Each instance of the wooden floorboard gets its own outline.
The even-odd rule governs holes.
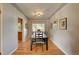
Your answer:
[[[33,49],[34,50],[30,51],[30,39],[27,40],[27,41],[23,43],[19,43],[19,47],[18,48],[13,54],[14,55],[64,55],[64,54],[60,49],[56,47],[54,43],[49,39],[48,42],[48,50],[47,52],[44,44],[43,49],[42,51],[42,46],[40,45],[36,47],[36,45],[33,45]]]

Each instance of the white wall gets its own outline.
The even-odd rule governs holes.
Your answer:
[[[3,34],[2,45],[2,49],[1,47],[2,51],[2,54],[11,54],[13,50],[14,51],[18,46],[18,34],[17,27],[18,21],[18,17],[20,17],[24,20],[22,21],[26,20],[26,19],[23,14],[22,14],[14,7],[10,4],[3,4],[3,20],[2,18],[3,26]],[[24,38],[25,34],[23,37],[23,42],[24,40]],[[23,31],[23,33],[24,33],[24,32]]]
[[[66,5],[62,8],[53,16],[52,15],[51,21],[53,21],[57,19],[61,19],[62,18],[67,17],[67,30],[61,30],[58,28],[53,27],[52,31],[53,31],[52,37],[53,36],[52,40],[56,43],[58,47],[62,49],[66,54],[79,54],[79,4],[68,4]]]
[[[0,53],[1,51],[1,13],[0,15]],[[1,10],[1,3],[0,5],[0,12]]]
[[[23,42],[27,40],[28,31],[28,27],[27,30],[25,24],[29,22],[28,21],[27,19],[23,19],[23,35],[22,33],[23,37],[23,41],[22,39]]]

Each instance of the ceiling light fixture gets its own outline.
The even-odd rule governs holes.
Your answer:
[[[42,16],[43,14],[44,13],[39,11],[32,14],[35,16]]]
[[[37,17],[38,16],[42,16],[43,14],[43,12],[36,12]]]

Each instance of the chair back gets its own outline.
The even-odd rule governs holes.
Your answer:
[[[36,42],[43,42],[43,32],[37,33],[36,31],[35,36]]]

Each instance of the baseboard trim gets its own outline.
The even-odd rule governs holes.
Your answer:
[[[59,46],[55,41],[51,40],[62,52],[66,55],[68,55],[68,53],[67,53],[60,47]]]
[[[8,54],[10,55],[16,51],[17,49],[17,47]]]

